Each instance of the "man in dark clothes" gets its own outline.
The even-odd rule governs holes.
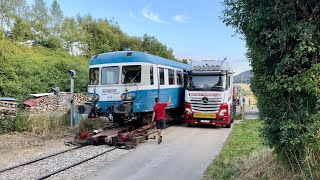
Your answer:
[[[156,126],[158,130],[158,143],[159,145],[162,141],[162,138],[164,134],[165,124],[166,115],[165,110],[166,107],[171,104],[171,98],[169,95],[169,99],[167,103],[160,103],[159,98],[155,98],[156,105],[154,106],[153,110],[152,121],[156,120]]]

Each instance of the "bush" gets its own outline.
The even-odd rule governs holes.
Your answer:
[[[69,125],[69,117],[67,120],[64,115],[60,114],[51,114],[53,113],[45,114],[38,114],[30,115],[29,113],[23,112],[19,112],[15,118],[3,119],[0,120],[0,134],[2,134],[17,131],[17,132],[21,132],[25,131],[33,133],[33,134],[45,137],[61,137],[68,133]]]
[[[28,115],[26,113],[20,112],[19,112],[15,118],[1,119],[0,122],[0,134],[6,133],[10,132],[15,131],[21,132],[26,130],[28,126]]]
[[[0,96],[11,97],[17,98],[20,101],[27,99],[29,94],[36,93],[51,92],[53,87],[60,87],[60,91],[69,91],[70,83],[68,70],[72,69],[76,70],[77,74],[75,81],[75,92],[86,92],[87,85],[88,63],[88,59],[72,56],[66,52],[60,51],[59,52],[42,47],[29,47],[24,45],[20,45],[14,42],[7,40],[0,40]]]
[[[244,35],[248,49],[247,55],[250,60],[254,75],[251,81],[252,85],[252,90],[257,98],[260,115],[264,122],[264,127],[262,133],[266,143],[273,148],[281,159],[288,164],[306,174],[306,178],[313,178],[319,171],[319,132],[320,126],[319,122],[320,86],[320,67],[318,64],[320,61],[320,15],[319,11],[320,5],[318,0],[300,1],[278,1],[224,0],[224,4],[226,8],[224,12],[224,22],[237,28],[237,32]]]

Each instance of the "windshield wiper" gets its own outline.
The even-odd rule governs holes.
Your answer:
[[[192,86],[191,88],[194,90],[203,90],[201,87],[197,86]]]
[[[222,87],[218,87],[214,86],[209,89],[211,90],[217,90],[222,91],[224,89]]]

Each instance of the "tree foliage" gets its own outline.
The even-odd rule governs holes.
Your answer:
[[[29,93],[37,93],[50,92],[52,88],[57,86],[61,88],[61,91],[68,91],[69,87],[69,79],[68,70],[73,69],[77,71],[76,87],[75,92],[85,92],[87,88],[88,60],[93,55],[106,52],[122,50],[128,48],[138,51],[147,51],[148,53],[175,60],[172,49],[168,48],[154,37],[152,37],[146,34],[142,37],[130,36],[124,33],[118,24],[114,20],[102,19],[95,19],[90,15],[70,17],[64,17],[63,13],[57,0],[53,1],[50,7],[47,6],[44,0],[35,0],[31,7],[27,5],[25,0],[0,0],[0,27],[2,32],[7,31],[6,36],[0,40],[0,96],[8,96],[17,98],[22,101],[27,98]],[[20,44],[27,44],[27,46]]]
[[[77,75],[75,82],[75,92],[85,92],[87,85],[88,60],[80,57],[73,57],[66,52],[57,52],[46,48],[40,47],[30,48],[24,45],[19,45],[8,40],[0,41],[0,97],[5,96],[18,98],[20,100],[26,99],[31,93],[51,92],[51,88],[59,86],[62,91],[69,91],[70,82],[69,81],[69,75],[68,71],[71,69],[76,69]]]
[[[4,34],[5,28],[9,28],[13,19],[19,15],[19,13],[21,13],[21,10],[25,11],[27,10],[23,8],[27,5],[26,4],[25,0],[0,0],[0,12],[1,32],[3,36]],[[22,14],[20,14],[20,15],[24,15]]]
[[[27,5],[25,0],[8,0],[9,3],[5,3],[0,0],[0,18],[2,18],[2,22],[11,22],[13,27],[8,27],[9,37],[17,41],[32,41],[34,45],[40,45],[51,49],[67,51],[74,55],[80,55],[90,57],[95,54],[121,50],[129,48],[138,51],[143,51],[169,59],[176,60],[173,54],[173,50],[160,42],[159,40],[152,36],[146,34],[142,37],[130,36],[124,33],[116,21],[105,19],[107,18],[96,19],[89,15],[82,16],[78,15],[74,17],[64,17],[63,13],[57,0],[54,0],[48,9],[44,0],[35,0],[31,8]],[[4,30],[4,25],[2,27]]]
[[[277,0],[265,0],[261,1],[249,0],[224,0],[225,7],[223,20],[228,25],[235,27],[238,33],[242,34],[246,42],[248,49],[247,56],[251,62],[253,70],[254,76],[252,80],[252,87],[258,100],[258,105],[260,116],[264,122],[264,126],[262,134],[265,139],[267,144],[274,148],[276,153],[285,161],[299,166],[301,170],[308,169],[308,172],[316,169],[319,173],[320,155],[320,126],[319,122],[320,84],[319,80],[320,70],[319,62],[320,44],[320,2],[317,0],[301,1]],[[315,174],[309,173],[311,176]]]

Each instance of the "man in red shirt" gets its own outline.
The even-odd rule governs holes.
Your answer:
[[[164,134],[165,124],[166,115],[165,110],[166,107],[171,104],[171,96],[169,96],[169,99],[167,103],[160,103],[158,98],[155,99],[156,104],[153,109],[152,121],[156,120],[156,126],[158,130],[158,143],[159,145],[162,141],[162,138]]]

